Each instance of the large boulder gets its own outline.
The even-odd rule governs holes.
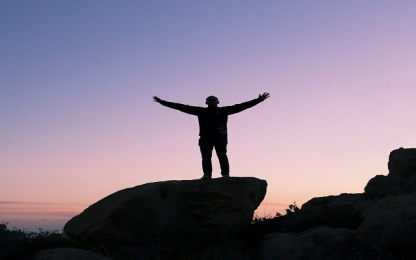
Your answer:
[[[390,196],[378,201],[364,212],[362,216],[364,220],[358,230],[361,233],[367,234],[371,233],[382,234],[392,227],[398,231],[411,228],[416,236],[416,193],[397,196]]]
[[[208,180],[194,180],[170,181],[150,183],[118,191],[106,197],[92,205],[66,223],[64,230],[69,236],[82,242],[99,243],[103,241],[117,241],[124,244],[137,244],[141,242],[153,242],[166,237],[170,234],[177,237],[188,234],[196,234],[207,231],[219,232],[250,224],[255,210],[259,205],[266,194],[267,182],[256,178],[246,177],[231,177]]]
[[[380,199],[389,196],[393,196],[406,194],[410,194],[416,191],[416,148],[398,148],[400,149],[394,150],[390,153],[388,165],[389,173],[387,176],[383,175],[378,175],[370,179],[364,190],[367,197]]]
[[[325,208],[330,208],[334,210],[341,211],[346,211],[344,210],[352,211],[355,205],[358,201],[362,199],[362,194],[360,193],[350,194],[352,193],[343,193],[337,196],[329,196],[313,198],[308,201],[302,205],[302,210],[321,210]]]
[[[385,259],[381,257],[390,255],[388,259],[415,259],[416,251],[416,193],[396,196],[390,196],[378,201],[371,207],[366,210],[363,214],[364,221],[357,230],[357,240],[362,245],[368,245],[364,248],[371,248],[373,256],[378,256],[378,259]],[[377,259],[373,257],[371,259]]]
[[[290,232],[301,232],[317,226],[327,226],[341,228],[357,228],[361,222],[361,214],[363,210],[363,206],[356,207],[361,204],[362,198],[362,194],[350,194],[344,193],[337,196],[330,196],[313,198],[301,206],[301,209],[281,217],[279,222],[281,231]]]
[[[416,148],[401,148],[392,151],[389,156],[388,168],[389,170],[389,176],[394,177],[401,179],[409,179],[412,175],[416,175]]]

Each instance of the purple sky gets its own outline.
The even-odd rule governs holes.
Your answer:
[[[272,96],[257,106],[229,118],[229,143],[228,150],[232,176],[252,176],[267,180],[269,186],[265,201],[257,214],[270,216],[295,201],[299,206],[313,197],[361,192],[369,179],[378,174],[388,174],[387,164],[389,152],[400,147],[416,147],[416,15],[416,2],[412,1],[37,1],[0,1],[0,221],[8,221],[29,229],[35,225],[16,213],[23,211],[51,223],[57,219],[36,215],[38,211],[26,205],[46,205],[61,218],[56,227],[61,228],[65,222],[61,213],[75,212],[118,190],[150,182],[200,178],[202,174],[198,143],[198,125],[196,117],[165,108],[152,101],[153,94],[165,100],[204,107],[205,98],[211,94],[219,97],[220,105],[230,105],[250,100],[267,90]],[[218,162],[214,155],[214,177],[220,177]]]

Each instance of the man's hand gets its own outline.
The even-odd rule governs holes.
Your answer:
[[[270,94],[266,92],[264,92],[264,93],[260,95],[260,93],[258,98],[262,101],[263,101],[271,96],[270,95]]]
[[[162,100],[156,96],[154,96],[153,99],[154,102],[156,102],[160,103]]]

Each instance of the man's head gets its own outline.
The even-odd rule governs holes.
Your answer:
[[[208,106],[209,107],[217,107],[217,106],[219,103],[219,101],[217,97],[213,96],[210,96],[206,98],[206,102],[205,102]]]

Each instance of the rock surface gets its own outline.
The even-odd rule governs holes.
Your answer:
[[[394,226],[397,229],[406,229],[407,226],[413,226],[413,231],[416,226],[416,193],[412,194],[387,197],[378,201],[371,207],[362,214],[364,220],[357,231],[367,234],[372,232],[381,233]]]
[[[317,226],[319,227],[312,228],[300,233],[275,233],[265,236],[260,249],[260,260],[271,260],[280,259],[284,260],[309,259],[324,259],[327,250],[341,250],[347,242],[349,236],[351,236],[356,231],[349,229],[333,228],[325,226]]]
[[[376,176],[370,180],[362,193],[312,198],[300,208],[289,208],[286,215],[270,219],[261,220],[245,228],[238,228],[251,222],[254,211],[265,196],[267,182],[253,178],[223,178],[206,181],[173,181],[148,184],[116,192],[93,205],[67,223],[65,230],[70,236],[84,242],[101,241],[108,236],[122,240],[122,247],[128,242],[136,242],[143,239],[166,238],[170,233],[177,243],[169,242],[170,248],[177,250],[178,246],[188,245],[177,255],[180,260],[185,252],[198,253],[191,259],[199,259],[209,253],[218,253],[211,259],[225,259],[218,245],[224,244],[225,252],[241,252],[244,248],[248,259],[259,259],[263,260],[276,259],[335,259],[339,260],[360,259],[413,259],[416,255],[416,149],[405,149],[401,148],[390,152],[388,167],[390,174]],[[140,254],[144,255],[142,248],[155,249],[165,249],[163,242],[156,247],[146,245],[138,246]],[[214,230],[216,235],[212,236],[213,240],[208,241],[207,230]],[[224,230],[229,232],[224,235],[218,236]],[[234,256],[226,259],[242,259]],[[231,234],[236,234],[231,242]],[[255,244],[255,249],[247,246]],[[221,241],[215,245],[212,241]],[[206,250],[199,254],[199,249]],[[170,260],[172,251],[167,256]],[[261,241],[258,247],[256,241]],[[180,238],[186,237],[187,241]]]
[[[113,260],[113,258],[108,257],[89,251],[79,249],[71,248],[57,248],[55,249],[48,249],[37,252],[31,259],[32,260]]]
[[[369,181],[362,194],[341,194],[337,196],[330,196],[311,199],[297,211],[273,220],[274,227],[268,228],[279,232],[267,234],[262,241],[259,259],[265,260],[274,259],[409,259],[415,259],[416,251],[416,148],[406,149],[401,148],[390,152],[388,166],[389,172],[388,176],[378,175]]]
[[[171,181],[151,183],[121,190],[102,199],[89,207],[79,215],[74,217],[65,225],[64,230],[69,236],[80,241],[93,243],[105,239],[116,240],[126,244],[132,244],[147,241],[155,241],[168,234],[183,233],[196,233],[208,230],[221,230],[250,224],[255,210],[259,205],[266,194],[267,182],[256,178],[246,178],[230,177],[207,180]]]
[[[278,219],[280,230],[286,232],[301,232],[317,226],[326,226],[346,228],[357,228],[361,223],[361,213],[370,206],[366,204],[362,204],[363,194],[350,194],[344,193],[337,196],[330,196],[314,198],[303,204],[300,210],[286,215]]]
[[[361,199],[362,195],[363,194],[352,194],[344,193],[337,196],[330,196],[314,198],[302,205],[302,210],[319,210],[323,207],[329,207],[333,208],[337,210],[342,210],[347,209],[352,210],[356,202]]]
[[[416,148],[401,148],[391,152],[389,156],[388,168],[389,170],[389,176],[394,177],[401,179],[409,179],[411,176],[416,174]]]
[[[416,191],[416,148],[409,148],[407,149],[401,148],[390,152],[388,165],[389,173],[387,176],[383,175],[378,175],[370,179],[364,190],[367,196],[373,198],[383,198],[389,196],[401,195],[406,194],[410,194]]]

